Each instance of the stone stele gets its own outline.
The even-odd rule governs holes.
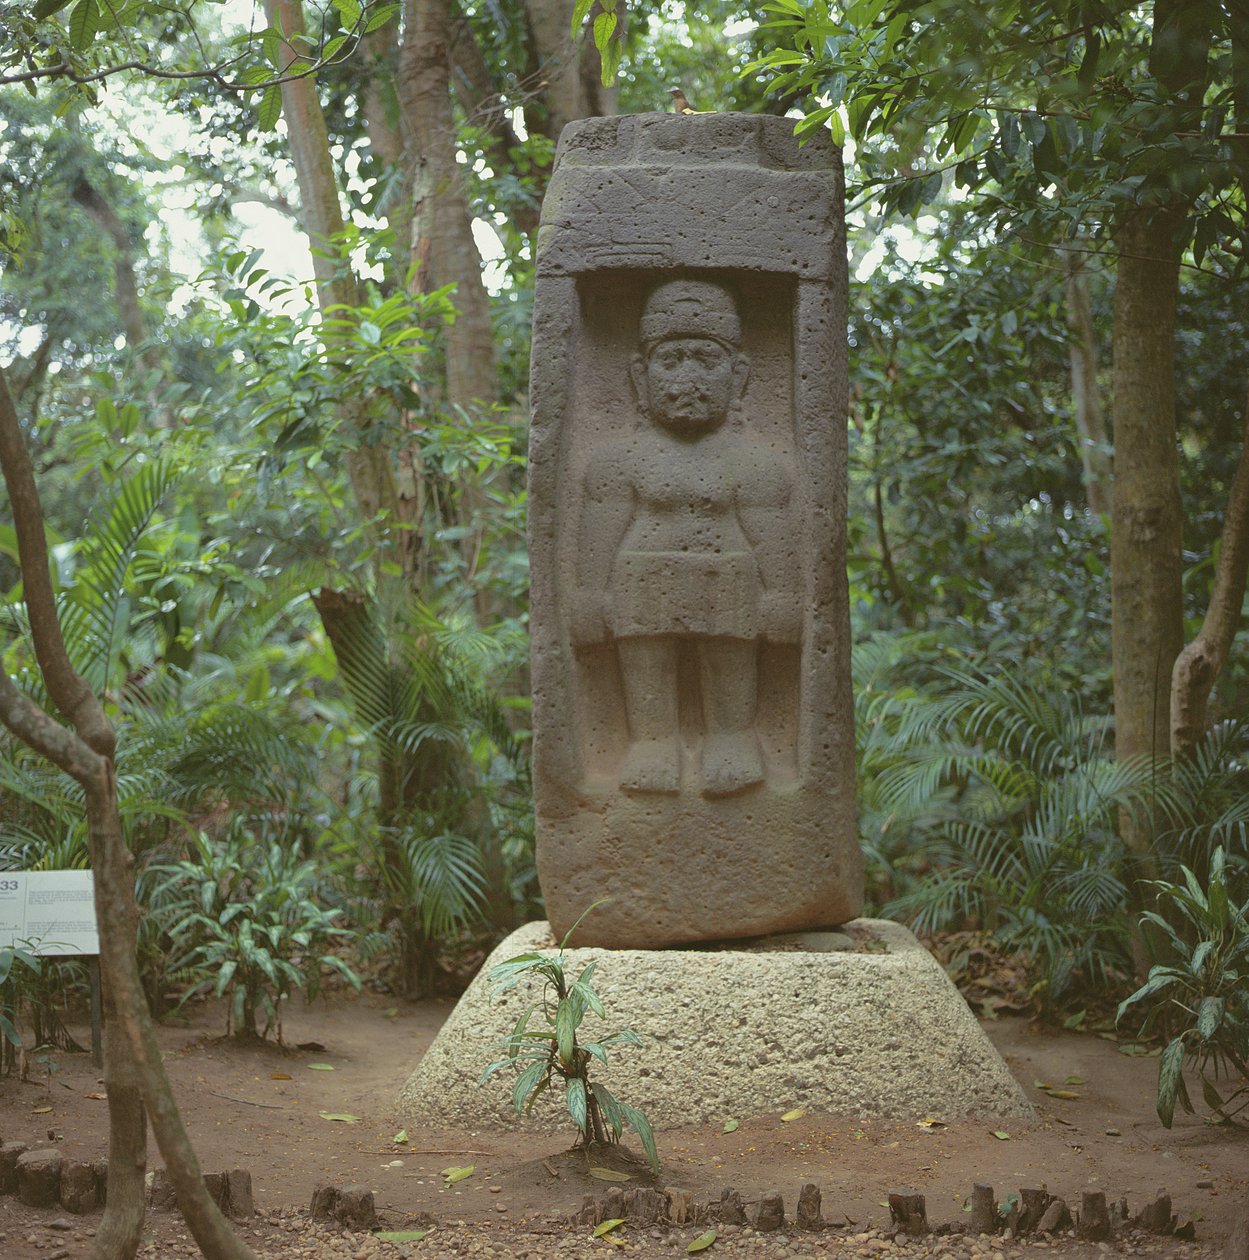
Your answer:
[[[533,345],[529,496],[534,767],[538,871],[550,920],[561,935],[591,903],[610,897],[579,930],[579,943],[616,947],[655,947],[843,924],[862,911],[863,868],[855,826],[854,740],[846,576],[846,271],[840,154],[824,137],[798,147],[787,119],[735,114],[654,115],[588,119],[564,129],[539,228]]]
[[[588,1041],[631,1026],[641,1035],[642,1046],[611,1048],[606,1067],[595,1061],[590,1074],[623,1101],[643,1110],[658,1131],[662,1157],[666,1128],[781,1113],[799,1107],[832,1114],[903,1119],[981,1117],[1026,1121],[1034,1116],[1025,1095],[940,966],[907,929],[891,922],[859,918],[838,933],[804,932],[731,947],[672,950],[568,949],[564,972],[573,979],[591,962],[597,963],[592,983],[604,1002],[606,1019],[586,1014],[579,1036]],[[534,949],[553,949],[554,939],[547,923],[530,923],[499,945],[457,1005],[401,1093],[399,1108],[405,1125],[452,1129],[527,1126],[543,1132],[567,1132],[571,1125],[558,1088],[539,1099],[530,1118],[517,1118],[510,1097],[517,1073],[506,1068],[478,1085],[486,1065],[502,1056],[497,1041],[512,1030],[525,1007],[542,1004],[541,987],[533,982],[493,997],[487,973],[499,963]],[[544,1027],[539,1011],[529,1027]]]

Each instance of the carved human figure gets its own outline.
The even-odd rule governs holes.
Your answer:
[[[741,405],[749,373],[737,307],[727,289],[705,281],[677,280],[658,285],[644,305],[630,376],[645,423],[639,431],[602,443],[589,459],[585,478],[570,638],[577,647],[612,642],[618,655],[629,738],[619,782],[628,793],[680,792],[679,698],[683,660],[695,662],[701,709],[700,790],[707,797],[729,796],[761,784],[766,773],[757,731],[760,643],[798,643],[801,633],[800,535],[793,469],[775,450],[752,437]]]

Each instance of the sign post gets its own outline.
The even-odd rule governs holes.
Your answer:
[[[88,959],[91,991],[92,1054],[95,1065],[102,1066],[99,938],[94,903],[93,871],[70,870],[35,872],[0,872],[0,948],[19,947],[39,957],[84,957]]]

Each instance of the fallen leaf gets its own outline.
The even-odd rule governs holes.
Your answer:
[[[324,1063],[310,1063],[306,1065],[310,1070],[325,1071],[334,1071],[335,1069],[332,1065]]]
[[[392,1137],[392,1142],[396,1144],[406,1144],[408,1141],[408,1134],[406,1129],[401,1129]]]
[[[427,1230],[412,1229],[410,1230],[376,1232],[374,1236],[380,1240],[391,1242],[415,1242],[421,1240],[431,1231]]]
[[[1085,1021],[1087,1014],[1087,1010],[1081,1010],[1068,1017],[1063,1024],[1064,1029],[1075,1029],[1080,1027]]]
[[[610,1182],[624,1182],[632,1179],[632,1175],[603,1167],[589,1167],[589,1175],[597,1179]]]
[[[1010,1140],[1010,1133],[1003,1131],[993,1131],[992,1136],[999,1140]]]
[[[306,1051],[321,1052],[326,1049],[325,1045],[316,1041],[307,1041],[297,1044],[297,1049]]]
[[[87,1099],[107,1101],[107,1093],[89,1093],[82,1096]]]
[[[384,1018],[391,1019],[396,1018],[399,1012],[397,1007],[391,1007],[383,1011]]]
[[[736,1119],[729,1119],[725,1121],[723,1131],[725,1133],[730,1133],[736,1131],[739,1126],[739,1121]]]
[[[930,1129],[936,1127],[945,1127],[945,1123],[934,1117],[929,1116],[916,1123],[916,1127],[923,1129]]]
[[[32,1114],[46,1114],[53,1111],[53,1106],[43,1106],[32,1109]]]
[[[1046,1093],[1053,1098],[1063,1100],[1076,1100],[1080,1098],[1080,1094],[1070,1090],[1062,1089],[1051,1089]]]
[[[446,1180],[448,1186],[464,1180],[472,1176],[475,1171],[475,1164],[466,1166],[454,1166],[443,1169],[440,1173]]]
[[[1066,1078],[1065,1079],[1064,1083],[1068,1085],[1081,1085],[1085,1083],[1084,1079],[1077,1075],[1071,1075]]]
[[[597,1225],[593,1231],[592,1237],[598,1238],[608,1233],[624,1223],[624,1218],[611,1218],[604,1221]]]
[[[1150,1047],[1137,1043],[1129,1043],[1118,1046],[1119,1053],[1131,1056],[1147,1056],[1150,1052]]]
[[[805,1109],[801,1108],[795,1108],[783,1114],[780,1118],[782,1122],[789,1122],[800,1118],[806,1115]]]
[[[712,1245],[716,1240],[718,1236],[715,1230],[709,1230],[691,1242],[687,1248],[687,1253],[695,1253],[706,1249]]]
[[[340,1122],[350,1124],[358,1123],[359,1117],[350,1113],[332,1113],[323,1111],[319,1113],[322,1118],[331,1121]]]
[[[293,1079],[291,1074],[286,1073],[273,1073],[269,1075],[271,1080],[289,1080]]]
[[[1050,1083],[1035,1078],[1033,1084],[1035,1088],[1042,1090],[1048,1090],[1052,1087]]]

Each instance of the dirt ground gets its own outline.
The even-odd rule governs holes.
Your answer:
[[[285,1021],[286,1048],[224,1041],[222,1012],[210,1006],[195,1007],[188,1021],[163,1025],[159,1034],[172,1080],[205,1171],[250,1170],[259,1215],[244,1228],[251,1245],[266,1256],[532,1256],[607,1253],[611,1240],[590,1240],[590,1228],[554,1223],[611,1187],[587,1175],[584,1158],[566,1156],[567,1140],[496,1131],[448,1132],[409,1128],[407,1143],[397,1143],[396,1093],[451,1009],[450,1000],[396,1006],[391,998],[339,994],[311,1008],[294,1006]],[[1197,1243],[1123,1237],[1099,1249],[1178,1256],[1218,1254],[1236,1212],[1249,1200],[1249,1129],[1212,1126],[1183,1115],[1169,1132],[1158,1124],[1152,1104],[1157,1058],[1131,1057],[1094,1035],[1053,1031],[1012,1017],[985,1026],[1038,1109],[1036,1123],[1026,1126],[957,1121],[927,1125],[825,1115],[742,1117],[735,1132],[695,1127],[659,1133],[663,1186],[684,1188],[703,1201],[732,1185],[749,1201],[777,1189],[791,1215],[804,1182],[821,1187],[824,1217],[837,1230],[820,1236],[755,1235],[725,1231],[709,1253],[786,1257],[899,1251],[887,1236],[886,1193],[901,1187],[924,1193],[931,1223],[960,1226],[973,1181],[989,1181],[1000,1200],[1023,1187],[1043,1186],[1078,1206],[1082,1190],[1100,1189],[1135,1212],[1165,1187],[1180,1218],[1195,1221]],[[98,1075],[87,1055],[58,1053],[52,1081],[0,1078],[0,1138],[59,1148],[69,1158],[94,1160],[107,1152],[107,1118]],[[5,1260],[85,1257],[96,1217],[29,1209],[13,1197],[0,1197],[0,1256]],[[324,1182],[372,1187],[385,1229],[435,1223],[425,1240],[401,1247],[309,1227],[305,1215],[314,1186]],[[682,1254],[701,1229],[636,1231],[620,1228],[615,1246],[643,1255]],[[177,1215],[152,1212],[146,1254],[161,1259],[196,1254]],[[917,1254],[1009,1260],[1023,1244],[954,1242],[918,1244]],[[1098,1247],[1058,1238],[1049,1253],[1098,1256]],[[470,1165],[472,1176],[448,1186],[441,1170]],[[1038,1087],[1038,1081],[1076,1096],[1059,1100]],[[323,1119],[322,1112],[356,1117],[356,1121]],[[70,1027],[85,1042],[87,1028]]]

